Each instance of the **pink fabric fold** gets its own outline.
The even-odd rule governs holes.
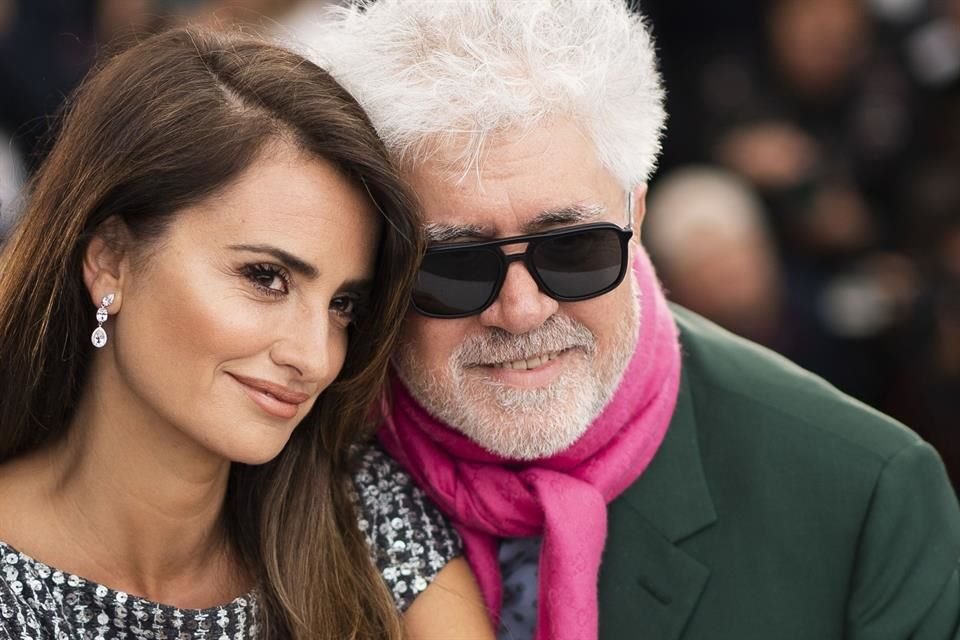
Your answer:
[[[396,377],[392,379],[393,411],[378,434],[383,446],[398,460],[450,518],[463,539],[468,560],[476,576],[494,623],[498,625],[502,586],[497,554],[499,539],[543,535],[539,564],[537,640],[595,640],[598,634],[597,581],[607,528],[606,505],[643,474],[662,442],[675,407],[679,385],[681,361],[675,325],[646,254],[640,250],[633,266],[639,286],[640,330],[636,349],[614,396],[584,435],[570,448],[550,458],[520,462],[493,455],[425,412]]]

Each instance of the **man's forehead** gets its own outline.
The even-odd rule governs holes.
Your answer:
[[[487,238],[533,232],[549,227],[588,222],[609,218],[609,209],[618,207],[622,191],[614,177],[602,164],[593,145],[572,122],[556,120],[524,129],[501,131],[485,140],[482,150],[475,154],[466,153],[460,136],[452,136],[421,157],[415,166],[407,166],[406,176],[422,202],[430,236],[435,242],[459,238]],[[472,157],[472,163],[465,164],[466,157]]]
[[[514,173],[513,164],[537,163],[542,157],[559,155],[596,156],[596,147],[580,125],[570,117],[554,116],[534,122],[503,123],[493,129],[475,128],[467,122],[463,131],[450,131],[426,136],[418,147],[418,153],[406,159],[435,173],[448,175],[456,181],[483,175],[497,179],[501,173]]]

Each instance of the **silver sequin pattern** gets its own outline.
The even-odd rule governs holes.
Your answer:
[[[247,640],[259,637],[257,595],[255,590],[221,606],[202,609],[180,609],[121,592],[49,566],[22,553],[0,541],[0,640]],[[361,528],[370,548],[371,556],[393,595],[399,611],[404,611],[450,559],[461,553],[461,542],[455,531],[397,464],[378,448],[371,447],[361,452],[354,477]]]
[[[359,493],[357,499],[361,505],[360,529],[365,535],[375,561],[400,610],[405,610],[412,602],[415,596],[424,590],[444,565],[452,558],[462,553],[462,543],[456,532],[397,462],[377,448],[370,448],[363,453],[359,470],[355,475],[355,485]]]

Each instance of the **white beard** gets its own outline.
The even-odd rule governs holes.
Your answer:
[[[510,459],[529,460],[550,457],[568,448],[580,439],[613,396],[634,352],[639,328],[639,305],[637,301],[617,326],[609,353],[599,353],[597,338],[587,327],[564,316],[554,315],[532,332],[517,336],[496,328],[483,335],[468,338],[451,356],[443,373],[424,372],[414,357],[413,349],[403,343],[398,347],[394,362],[397,372],[416,400],[432,415],[494,454]],[[541,388],[523,389],[505,385],[484,374],[479,364],[520,360],[540,354],[568,350],[561,365],[565,368],[551,384]]]

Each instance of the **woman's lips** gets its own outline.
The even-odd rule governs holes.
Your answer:
[[[290,419],[296,416],[302,403],[310,399],[308,394],[291,390],[287,387],[259,379],[242,376],[235,374],[230,374],[240,385],[242,389],[254,403],[258,405],[264,412],[279,418]]]

